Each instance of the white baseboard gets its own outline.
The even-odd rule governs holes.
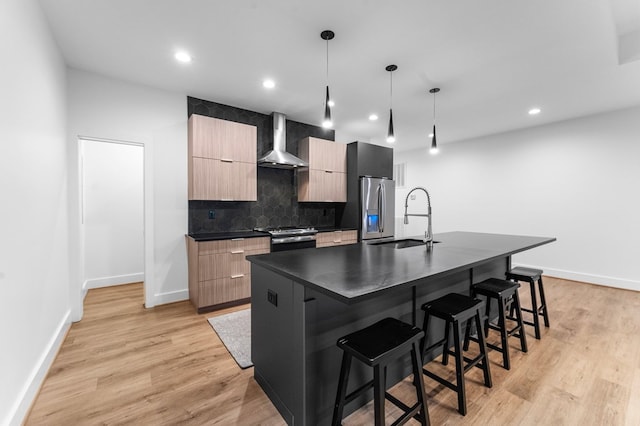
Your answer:
[[[142,272],[140,273],[128,274],[122,275],[98,278],[89,279],[84,282],[83,287],[83,291],[90,289],[119,285],[145,281],[144,280],[144,273]]]
[[[10,412],[3,421],[8,425],[18,425],[22,424],[33,402],[36,397],[43,382],[62,344],[71,324],[71,312],[69,309],[63,317],[46,347],[21,390],[18,394],[15,402]]]
[[[616,288],[636,291],[640,291],[640,281],[624,279],[607,276],[596,275],[558,269],[547,268],[538,266],[518,264],[513,266],[520,266],[544,270],[544,275],[565,279]]]
[[[180,290],[162,293],[155,293],[155,301],[154,306],[171,303],[188,300],[189,296],[188,289],[183,289],[185,290]]]

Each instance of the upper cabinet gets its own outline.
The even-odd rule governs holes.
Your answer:
[[[188,171],[188,194],[190,200],[251,201],[257,201],[257,130],[255,126],[193,114],[189,119],[188,128],[188,154],[189,158]]]
[[[309,164],[309,169],[298,169],[298,202],[346,202],[347,195],[346,178],[347,165],[346,156],[346,145],[318,138],[308,137],[299,141],[298,156]]]

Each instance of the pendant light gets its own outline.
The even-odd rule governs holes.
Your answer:
[[[327,30],[321,32],[321,38],[326,41],[326,92],[325,105],[324,118],[322,124],[323,127],[327,128],[331,128],[333,124],[331,116],[331,101],[329,91],[329,51],[328,47],[329,41],[333,39],[335,35],[333,31]]]
[[[392,103],[393,95],[392,75],[393,71],[397,70],[397,65],[389,65],[385,68],[390,74],[390,113],[389,118],[388,131],[386,141],[389,143],[395,143],[395,137],[393,123]]]
[[[436,112],[435,95],[441,90],[438,88],[432,88],[429,92],[433,94],[433,125],[432,138],[430,152],[432,154],[436,154],[438,153],[438,149],[436,139],[436,127],[435,123],[436,119]]]

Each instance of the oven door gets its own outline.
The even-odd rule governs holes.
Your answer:
[[[315,235],[311,236],[304,236],[286,237],[272,238],[271,245],[271,252],[285,251],[306,248],[316,248],[316,242]]]

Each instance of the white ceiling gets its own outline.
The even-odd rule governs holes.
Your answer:
[[[322,120],[326,66],[326,43],[320,37],[321,30],[332,29],[337,35],[329,44],[330,88],[336,104],[333,115],[338,137],[384,144],[389,106],[389,73],[384,70],[387,64],[399,65],[393,76],[393,108],[398,150],[427,146],[427,135],[432,125],[432,98],[427,89],[441,87],[436,100],[439,144],[607,111],[640,105],[640,45],[634,50],[635,33],[640,36],[640,0],[457,0],[327,0],[321,1],[291,0],[40,0],[68,66],[264,113],[278,111],[297,121],[319,125]],[[195,59],[189,65],[176,63],[172,55],[180,48],[189,51]],[[260,85],[265,77],[273,78],[278,86],[269,92]],[[625,60],[619,59],[619,42],[625,36]],[[536,117],[526,114],[531,106],[539,106],[543,112]],[[373,111],[381,117],[377,122],[369,122],[368,117]]]

